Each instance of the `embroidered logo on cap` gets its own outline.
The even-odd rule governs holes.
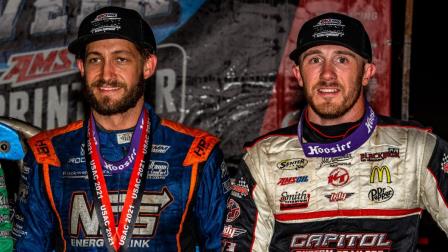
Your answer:
[[[313,35],[312,34],[313,38],[326,37],[340,37],[344,36],[344,30],[345,25],[343,25],[341,20],[338,19],[328,18],[326,19],[319,20],[319,22],[315,25],[313,27],[315,31]]]
[[[118,17],[117,13],[103,13],[99,15],[91,22],[91,23],[93,27],[90,31],[92,34],[100,32],[115,31],[121,30],[121,23],[120,25],[121,18]]]

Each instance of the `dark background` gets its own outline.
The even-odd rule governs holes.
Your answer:
[[[446,82],[446,77],[443,73],[448,70],[444,69],[446,57],[445,38],[448,34],[443,34],[448,30],[443,25],[443,16],[447,15],[445,9],[431,3],[436,2],[427,2],[419,0],[414,0],[414,5],[412,39],[410,80],[410,88],[409,115],[411,120],[417,120],[425,126],[432,127],[434,132],[443,138],[448,140],[448,117],[443,105],[447,103],[445,92],[444,82]],[[393,43],[392,46],[392,72],[391,95],[391,113],[393,117],[401,118],[401,91],[404,32],[405,8],[406,0],[392,0],[392,15],[393,19],[392,34]]]
[[[448,140],[448,114],[444,106],[448,103],[446,92],[447,77],[445,39],[448,34],[443,34],[448,31],[444,24],[443,16],[448,16],[446,9],[442,8],[432,1],[414,0],[411,57],[410,84],[409,119],[418,121],[424,125],[432,128],[433,132],[443,138]],[[401,118],[401,90],[403,53],[406,0],[392,0],[392,41],[392,72],[391,95],[391,116]],[[420,230],[421,237],[419,243],[420,251],[446,251],[446,245],[448,241],[444,232],[439,229],[428,213],[424,212]]]

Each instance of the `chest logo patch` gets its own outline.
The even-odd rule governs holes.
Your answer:
[[[333,170],[332,170],[328,177],[328,183],[334,186],[343,186],[348,182],[350,177],[348,172],[346,169],[339,167]]]

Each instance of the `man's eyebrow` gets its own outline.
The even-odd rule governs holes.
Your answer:
[[[302,59],[303,59],[309,56],[309,55],[318,54],[322,54],[322,51],[317,49],[310,49],[312,50],[308,50],[308,51],[303,53],[302,55]]]
[[[337,54],[347,55],[355,58],[356,56],[357,55],[353,52],[349,50],[340,50],[336,51],[336,55]]]
[[[112,54],[133,54],[130,51],[126,50],[115,50],[117,51],[113,51]],[[85,55],[92,55],[90,54],[97,55],[103,55],[100,52],[96,51],[90,51]]]
[[[316,54],[322,54],[322,51],[318,49],[312,49],[305,52],[302,55],[302,60],[311,55]],[[356,54],[350,50],[348,49],[346,50],[339,50],[335,51],[335,54],[345,55],[350,56],[355,58],[356,56]]]

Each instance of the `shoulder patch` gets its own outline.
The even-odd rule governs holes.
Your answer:
[[[170,128],[178,132],[195,137],[191,146],[183,163],[184,166],[189,166],[198,163],[206,161],[211,152],[216,144],[220,141],[218,138],[202,130],[188,127],[179,123],[174,122],[166,119],[162,119],[161,124]]]
[[[210,135],[206,133],[205,135],[195,137],[195,138],[191,146],[183,163],[184,166],[188,166],[197,163],[205,162],[213,149],[213,147],[220,141],[217,137]]]
[[[68,132],[81,128],[84,122],[80,120],[70,124],[64,127],[42,132],[32,137],[28,141],[29,145],[35,156],[38,163],[43,164],[48,164],[54,166],[60,166],[60,162],[57,156],[51,140],[55,136]]]

